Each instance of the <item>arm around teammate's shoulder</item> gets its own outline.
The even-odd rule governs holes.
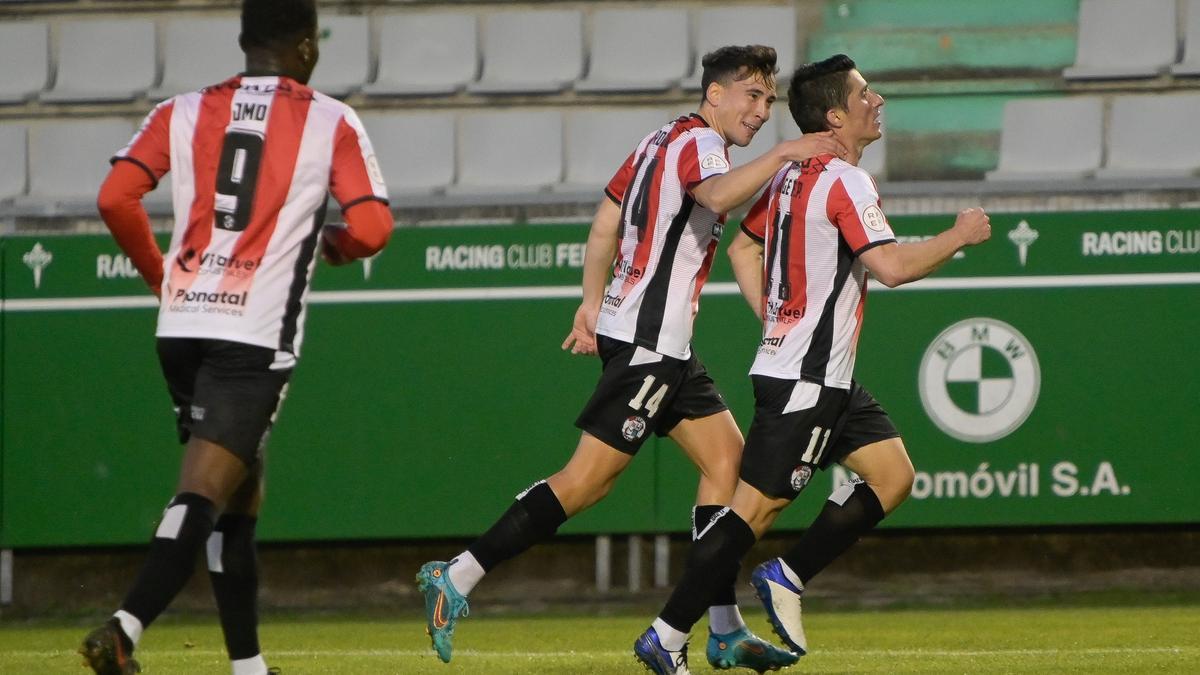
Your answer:
[[[784,164],[794,161],[802,161],[821,154],[845,155],[845,147],[829,132],[806,134],[800,138],[781,142],[762,155],[743,165],[727,172],[707,179],[692,187],[690,191],[698,203],[716,213],[725,213],[743,204],[754,196],[758,191]]]
[[[991,232],[989,218],[982,208],[968,208],[959,213],[953,226],[934,237],[925,241],[899,244],[893,243],[874,247],[862,252],[859,257],[874,277],[886,286],[891,288],[923,278],[933,272],[962,248],[981,243],[990,238]]]

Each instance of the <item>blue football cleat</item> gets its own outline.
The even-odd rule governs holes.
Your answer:
[[[709,662],[715,669],[722,670],[740,667],[748,668],[760,673],[776,670],[793,665],[800,659],[799,655],[779,648],[751,633],[748,628],[744,627],[736,631],[725,634],[714,634],[710,630],[706,653]]]
[[[663,647],[656,631],[651,626],[635,642],[633,648],[636,659],[647,669],[658,675],[690,675],[687,660],[687,644],[678,652],[670,652]]]
[[[423,565],[416,576],[418,590],[424,594],[427,623],[427,632],[431,638],[433,647],[442,661],[448,664],[452,655],[452,638],[457,619],[469,615],[469,606],[466,598],[455,589],[447,574],[448,562],[432,561]]]
[[[784,574],[781,561],[776,557],[763,563],[754,569],[751,575],[751,584],[765,609],[769,620],[779,638],[798,655],[802,656],[807,653],[807,644],[801,620],[801,598],[804,587],[793,584]]]

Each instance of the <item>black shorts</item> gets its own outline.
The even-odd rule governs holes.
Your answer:
[[[631,455],[635,455],[651,431],[660,436],[666,436],[682,419],[698,419],[729,409],[702,363],[693,355],[687,360],[675,359],[599,334],[596,341],[603,364],[602,375],[593,394],[576,421],[576,426],[614,448]]]
[[[848,390],[824,386],[810,382],[753,375],[752,379],[756,398],[755,415],[746,440],[740,474],[740,478],[769,497],[794,499],[806,485],[816,468],[825,469],[863,446],[900,435],[887,414],[870,393],[856,383]]]
[[[276,350],[232,341],[191,338],[158,338],[157,349],[161,366],[174,405],[180,442],[185,444],[192,435],[217,444],[231,451],[249,466],[259,461],[274,418],[284,398],[292,367],[271,370],[276,358]]]

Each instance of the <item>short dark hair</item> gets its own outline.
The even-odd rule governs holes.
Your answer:
[[[848,105],[849,91],[847,73],[856,68],[855,62],[844,54],[838,54],[822,61],[801,65],[794,72],[788,91],[788,106],[794,120],[803,133],[819,132],[828,130],[826,111],[836,108],[844,108]]]
[[[712,82],[726,83],[755,76],[761,77],[765,82],[772,83],[777,72],[777,54],[774,48],[761,45],[748,45],[744,46],[724,46],[704,55],[702,59],[702,98]]]
[[[240,43],[243,48],[275,48],[287,45],[291,42],[297,42],[314,34],[317,26],[317,12],[315,0],[244,0],[241,15],[241,34]]]

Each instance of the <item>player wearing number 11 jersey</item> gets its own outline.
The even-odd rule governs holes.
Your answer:
[[[730,168],[727,145],[746,146],[768,118],[774,97],[775,50],[765,46],[721,48],[703,57],[703,99],[697,113],[673,120],[647,134],[617,171],[604,192],[589,234],[583,278],[583,299],[564,347],[581,354],[599,354],[604,364],[600,381],[576,422],[583,432],[573,456],[560,471],[526,489],[492,527],[451,562],[428,562],[416,576],[426,601],[427,628],[441,660],[450,661],[454,623],[468,611],[466,597],[486,572],[554,534],[564,521],[602,499],[645,441],[654,434],[674,439],[702,473],[692,522],[696,531],[704,528],[712,514],[727,504],[735,486],[742,445],[740,432],[708,374],[691,349],[692,326],[727,211],[748,200],[786,162],[842,149],[825,134],[781,144],[745,166]],[[760,670],[792,664],[796,657],[755,637],[741,622],[729,577],[710,615],[712,663],[724,668],[742,665]]]
[[[795,653],[804,654],[808,648],[801,622],[800,597],[807,582],[902,502],[911,490],[914,470],[896,428],[878,402],[852,379],[855,355],[867,294],[868,272],[890,287],[928,276],[962,247],[980,243],[991,235],[987,217],[980,208],[962,211],[952,228],[925,242],[899,245],[882,210],[874,180],[856,165],[865,146],[881,137],[882,96],[873,91],[848,57],[841,55],[796,69],[789,90],[789,110],[805,134],[830,130],[850,151],[846,157],[823,155],[782,167],[750,212],[728,251],[737,281],[763,327],[752,375],[756,406],[731,507],[719,513],[693,545],[683,578],[646,635],[657,637],[668,651],[684,648],[688,632],[723,586],[715,581],[737,571],[742,557],[807,485],[815,470],[840,462],[862,479],[836,488],[796,546],[781,557],[763,563],[752,572],[751,581],[777,634]]]
[[[233,675],[266,675],[268,669],[258,646],[255,526],[262,495],[263,447],[300,351],[308,289],[319,247],[327,261],[337,264],[374,254],[385,245],[393,226],[384,184],[365,131],[351,108],[305,86],[318,59],[315,0],[245,0],[240,44],[246,56],[246,72],[199,91],[175,96],[156,107],[126,148],[119,150],[97,201],[103,219],[159,300],[158,355],[176,413],[179,437],[186,446],[177,489],[156,529],[144,567],[113,618],[87,635],[79,651],[97,674],[139,672],[132,654],[144,629],[166,608],[191,576],[199,550],[205,551]],[[175,223],[167,256],[160,254],[140,199],[170,172]],[[341,204],[346,227],[322,228],[328,194]]]

